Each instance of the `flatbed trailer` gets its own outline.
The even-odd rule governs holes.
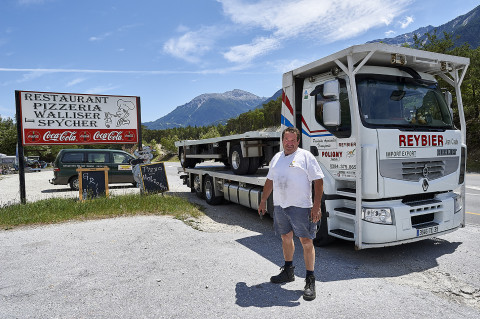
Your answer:
[[[207,160],[212,160],[223,163],[226,167],[231,167],[233,173],[240,175],[255,173],[258,168],[267,165],[275,153],[280,150],[280,140],[281,132],[277,130],[272,131],[253,131],[234,135],[198,140],[184,140],[175,142],[182,167],[189,168],[193,168],[198,164]]]
[[[256,173],[251,175],[238,175],[224,166],[217,165],[215,166],[199,166],[195,168],[183,168],[179,167],[178,170],[184,180],[184,184],[191,188],[192,192],[195,192],[198,197],[206,200],[209,205],[217,205],[227,201],[239,204],[257,210],[261,199],[263,188],[269,168],[264,168],[258,169]],[[269,215],[273,217],[273,201],[271,195],[266,205]]]

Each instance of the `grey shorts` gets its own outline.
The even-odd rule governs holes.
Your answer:
[[[278,206],[274,206],[274,229],[277,234],[284,235],[293,230],[294,236],[313,239],[316,237],[317,229],[317,223],[311,223],[310,218],[311,208],[290,207],[284,208]]]

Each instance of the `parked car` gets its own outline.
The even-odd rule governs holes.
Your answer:
[[[120,150],[102,149],[63,149],[58,154],[53,164],[54,178],[49,181],[53,185],[65,185],[69,184],[72,190],[79,190],[79,185],[77,168],[102,168],[106,166],[109,168],[108,173],[108,180],[109,184],[120,183],[128,183],[135,184],[130,162],[136,158],[126,152]]]

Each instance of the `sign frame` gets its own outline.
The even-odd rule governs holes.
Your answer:
[[[21,145],[79,145],[102,144],[138,144],[141,138],[140,98],[136,96],[83,94],[79,93],[66,93],[31,91],[25,91],[17,90],[16,94],[17,104],[17,113],[22,134]]]
[[[157,162],[153,163],[145,164],[140,165],[140,173],[142,185],[141,186],[142,192],[147,194],[160,193],[164,193],[169,191],[168,177],[167,176],[164,162]],[[145,188],[145,181],[143,172],[144,172],[143,168],[150,166],[155,166],[161,165],[166,184],[166,189],[155,190],[151,190],[151,191]]]
[[[104,179],[105,185],[104,184],[105,192],[105,197],[107,198],[109,197],[108,180],[108,173],[109,169],[106,165],[102,168],[77,168],[79,184],[79,198],[82,202],[88,199],[93,199],[100,196],[96,196],[91,198],[84,198],[83,193],[83,178],[82,173],[85,172],[99,172],[103,171],[105,175]]]

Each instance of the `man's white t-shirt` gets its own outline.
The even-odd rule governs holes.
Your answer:
[[[312,201],[311,182],[318,179],[322,179],[324,175],[315,157],[309,152],[303,149],[299,148],[293,153],[286,156],[283,151],[276,154],[272,159],[270,163],[270,167],[267,178],[273,181],[273,201],[275,206],[280,206],[284,208],[292,206],[304,208],[311,208],[313,205]]]

